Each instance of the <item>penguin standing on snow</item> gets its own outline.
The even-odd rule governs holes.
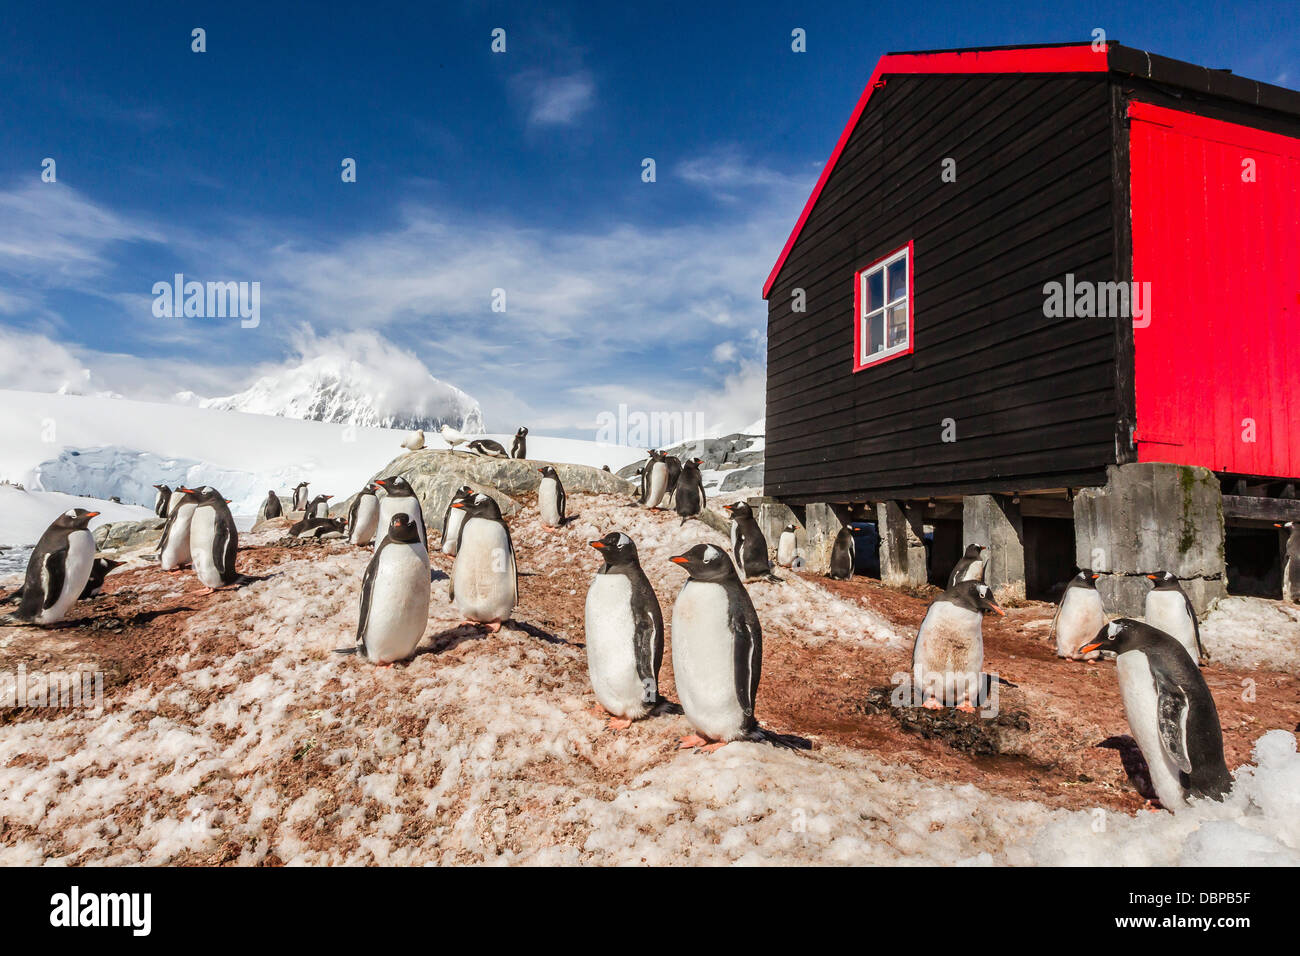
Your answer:
[[[1128,724],[1150,770],[1151,782],[1162,805],[1173,813],[1186,805],[1187,797],[1207,797],[1220,802],[1233,785],[1224,757],[1221,727],[1213,697],[1195,662],[1177,640],[1150,625],[1130,619],[1119,619],[1102,628],[1094,638],[1077,650],[1081,656],[1095,651],[1116,654],[1117,674]]]
[[[196,490],[183,487],[182,492],[194,496],[196,504],[191,523],[190,540],[194,571],[205,587],[200,593],[208,593],[236,582],[240,576],[235,567],[238,542],[238,533],[225,499],[217,490],[206,485]]]
[[[526,437],[529,430],[525,427],[521,426],[517,431],[512,442],[510,457],[516,459],[527,459]]]
[[[777,555],[777,562],[779,566],[787,568],[791,567],[797,555],[797,532],[795,524],[791,523],[785,526],[778,540]]]
[[[668,492],[669,472],[669,467],[662,452],[651,450],[643,480],[644,492],[642,504],[656,510],[661,507],[663,499]]]
[[[430,596],[428,552],[421,543],[416,525],[407,514],[399,512],[392,517],[385,536],[375,549],[363,577],[360,615],[357,634],[357,648],[374,664],[387,665],[412,656],[427,626]]]
[[[1198,619],[1190,599],[1182,589],[1177,578],[1167,571],[1146,575],[1153,583],[1153,589],[1147,593],[1144,611],[1145,622],[1171,636],[1186,649],[1191,659],[1199,665],[1203,665],[1209,658],[1200,639]]]
[[[281,517],[282,513],[282,507],[279,497],[274,490],[269,490],[266,501],[263,504],[258,521]]]
[[[332,495],[318,495],[310,501],[306,508],[305,518],[325,518],[329,517],[329,506],[328,502]]]
[[[464,502],[474,494],[470,486],[463,486],[453,494],[449,501],[444,517],[442,528],[441,551],[446,554],[454,557],[456,553],[460,527],[465,515],[464,509],[455,507],[457,502]]]
[[[510,457],[507,453],[505,447],[495,440],[484,438],[472,440],[468,446],[471,451],[481,456],[499,458],[506,458]]]
[[[90,575],[79,597],[81,600],[96,597],[101,594],[104,581],[107,575],[117,568],[123,566],[126,562],[100,557],[96,557],[93,562]]]
[[[724,506],[729,513],[732,520],[731,535],[733,556],[744,580],[766,576],[771,578],[771,570],[766,539],[754,516],[751,507],[742,501],[734,504]]]
[[[196,504],[195,496],[179,488],[171,496],[170,506],[171,512],[165,525],[159,549],[161,570],[168,572],[178,572],[183,566],[191,563],[191,524]]]
[[[856,553],[856,543],[851,529],[847,525],[841,527],[834,541],[831,554],[829,575],[832,579],[843,580],[848,580],[853,576]]]
[[[1088,569],[1083,569],[1069,581],[1054,617],[1049,639],[1054,637],[1057,657],[1072,660],[1096,660],[1100,655],[1096,652],[1085,658],[1077,655],[1077,649],[1085,643],[1105,625],[1106,620],[1102,599],[1095,583],[1099,575]]]
[[[14,616],[18,621],[43,625],[58,623],[83,592],[91,574],[96,545],[87,523],[100,513],[75,507],[59,515],[42,534],[29,559],[19,607]]]
[[[988,549],[978,544],[970,544],[951,572],[948,583],[949,588],[962,581],[975,581],[980,582],[984,580],[986,560],[983,553]]]
[[[982,668],[984,657],[981,621],[986,613],[1005,614],[993,598],[991,589],[979,581],[962,581],[948,589],[932,602],[920,626],[913,650],[913,694],[920,692],[924,708],[938,710],[945,706],[954,706],[965,713],[975,713],[974,703],[983,695]]]
[[[566,495],[558,474],[553,466],[547,465],[537,470],[543,476],[538,491],[538,503],[543,525],[550,527],[562,527],[566,519]]]
[[[684,461],[677,482],[673,505],[675,511],[682,519],[683,525],[687,519],[697,516],[703,512],[708,504],[700,468],[703,459],[695,458]]]
[[[1282,600],[1300,604],[1300,522],[1291,521],[1274,525],[1288,532],[1282,575]]]
[[[297,511],[306,511],[308,502],[308,492],[309,486],[308,482],[304,481],[298,484],[293,490],[292,505],[292,510]]]
[[[609,727],[616,730],[627,728],[633,721],[646,717],[659,701],[658,678],[664,650],[664,621],[656,595],[639,563],[635,544],[625,533],[611,532],[599,540],[589,542],[590,546],[599,551],[605,562],[588,589],[585,607],[586,650],[589,676],[598,702],[610,716]]]
[[[409,482],[403,477],[397,475],[382,479],[376,479],[374,483],[385,490],[386,494],[380,502],[379,528],[389,528],[393,514],[404,513],[410,517],[416,526],[422,546],[428,550],[426,530],[419,499]]]
[[[373,543],[378,529],[379,515],[379,504],[376,492],[377,485],[370,481],[361,492],[354,498],[349,510],[348,518],[349,538],[351,544],[358,546],[365,546]]]
[[[494,499],[480,492],[465,500],[453,504],[453,508],[465,511],[465,516],[459,530],[456,556],[450,580],[449,595],[467,622],[485,624],[490,632],[499,631],[502,623],[509,618],[518,600],[518,590],[515,557],[509,530]]]
[[[160,518],[166,518],[168,514],[171,489],[165,484],[155,484],[156,494],[154,509],[156,516]]]

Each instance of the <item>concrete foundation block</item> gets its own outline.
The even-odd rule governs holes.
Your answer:
[[[899,501],[877,502],[877,526],[880,538],[879,553],[881,582],[889,587],[919,587],[927,583],[928,571],[921,508]]]
[[[997,600],[1023,600],[1025,596],[1025,561],[1023,528],[1019,506],[1010,497],[995,495],[974,495],[963,498],[962,525],[964,545],[977,543],[988,548],[984,580],[992,588]]]
[[[751,498],[746,500],[755,513],[755,517],[769,545],[769,551],[774,560],[779,537],[786,525],[792,523],[796,526],[796,546],[805,563],[805,570],[824,574],[829,571],[831,554],[835,539],[844,523],[836,506],[820,503],[792,507],[770,498]]]

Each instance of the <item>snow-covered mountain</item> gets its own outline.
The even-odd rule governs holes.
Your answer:
[[[333,348],[303,360],[300,365],[278,368],[264,375],[247,389],[231,396],[199,400],[199,407],[360,426],[435,431],[444,424],[474,435],[484,430],[483,417],[478,402],[459,388],[434,378],[413,354],[399,352],[386,342],[377,350],[372,342],[362,342],[353,356],[346,348]]]

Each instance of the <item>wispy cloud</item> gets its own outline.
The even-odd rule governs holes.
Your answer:
[[[596,92],[594,80],[589,72],[581,70],[567,75],[552,75],[537,71],[526,71],[516,78],[514,86],[527,103],[527,121],[530,126],[539,127],[572,125],[593,106]]]

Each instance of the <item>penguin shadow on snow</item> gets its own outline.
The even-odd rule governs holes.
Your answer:
[[[1118,751],[1124,771],[1130,782],[1142,797],[1149,802],[1159,804],[1159,798],[1154,789],[1148,764],[1138,744],[1132,736],[1126,734],[1111,736],[1097,744],[1097,748],[1112,749]]]

